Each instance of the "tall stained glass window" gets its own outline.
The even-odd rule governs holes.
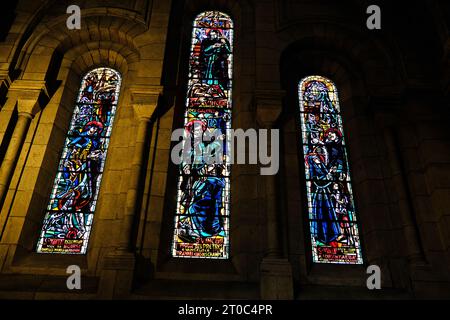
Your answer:
[[[301,80],[299,84],[299,98],[302,133],[302,143],[305,165],[305,169],[309,222],[311,236],[313,263],[362,264],[362,259],[359,234],[352,191],[350,172],[347,156],[342,120],[336,86],[329,80],[320,76],[310,76]]]
[[[109,68],[97,68],[86,74],[82,81],[76,104],[58,167],[58,171],[53,186],[36,252],[43,253],[82,254],[86,253],[90,233],[102,177],[108,147],[117,105],[121,83],[121,75],[116,71]]]
[[[189,60],[189,77],[184,117],[185,134],[192,143],[185,143],[184,150],[188,150],[191,159],[190,163],[183,162],[179,168],[176,215],[172,249],[172,256],[178,257],[226,259],[229,253],[229,221],[230,187],[229,138],[226,130],[231,128],[233,36],[233,22],[229,16],[221,12],[208,11],[200,14],[194,19]],[[215,152],[220,152],[221,161],[213,164],[207,159]],[[195,139],[204,136],[211,136],[207,139]]]

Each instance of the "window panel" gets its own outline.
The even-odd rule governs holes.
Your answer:
[[[176,257],[226,259],[229,255],[230,176],[229,151],[229,138],[226,130],[231,128],[233,40],[233,23],[228,15],[215,11],[209,11],[198,15],[193,24],[189,62],[189,77],[184,117],[185,134],[191,142],[197,136],[213,135],[220,130],[220,134],[209,141],[192,142],[184,145],[184,149],[191,158],[191,163],[181,163],[179,170],[176,214],[172,250],[172,255]],[[223,156],[223,163],[210,164],[205,157],[210,157],[220,150]]]
[[[311,238],[313,262],[318,263],[359,264],[363,263],[356,217],[343,127],[338,98],[338,93],[333,83],[324,77],[316,76],[310,76],[302,80],[299,84],[299,99],[303,155],[304,155],[308,216]]]
[[[83,79],[62,153],[43,224],[37,248],[37,253],[86,254],[90,233],[98,196],[112,128],[117,106],[121,83],[121,76],[117,71],[107,68],[98,68],[89,72]]]

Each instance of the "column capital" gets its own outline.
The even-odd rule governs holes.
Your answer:
[[[0,71],[0,87],[4,85],[8,88],[11,86],[11,81],[10,77],[8,73],[4,73]]]
[[[38,113],[41,109],[39,105],[38,99],[35,100],[29,99],[18,98],[17,103],[17,109],[19,116],[24,116],[31,119]]]
[[[11,94],[15,94],[20,97],[24,99],[37,99],[41,93],[48,97],[49,97],[47,86],[45,81],[41,80],[16,80],[12,82],[9,90]]]
[[[294,299],[294,290],[292,268],[290,262],[286,259],[276,259],[264,258],[260,265],[261,276],[260,281],[260,289],[261,299],[266,300],[290,300]]]
[[[398,118],[393,112],[376,112],[374,116],[376,125],[380,128],[384,129],[395,126],[396,122]]]
[[[135,256],[132,252],[123,251],[117,250],[119,251],[112,251],[105,255],[104,260],[104,264],[103,268],[106,270],[133,270],[135,263]]]
[[[49,95],[45,81],[31,80],[15,80],[11,85],[8,92],[8,97],[14,97],[17,102],[17,106],[19,114],[28,114],[32,117],[41,110],[39,103],[39,99],[42,95],[48,99]]]
[[[369,105],[374,115],[375,120],[375,124],[380,128],[385,128],[395,126],[398,118],[398,114],[401,112],[401,108],[404,103],[404,99],[403,95],[397,92],[390,94],[371,96],[369,101]]]
[[[395,92],[395,93],[386,94],[382,95],[371,95],[370,98],[370,104],[374,106],[375,107],[383,106],[384,108],[388,107],[393,108],[397,107],[403,103],[404,99],[404,95],[399,92]]]
[[[278,119],[281,113],[282,109],[282,101],[285,95],[286,94],[284,90],[260,90],[256,89],[254,96],[254,100],[256,115],[258,122],[265,127],[269,128],[273,126],[274,122]]]
[[[146,119],[150,119],[153,114],[158,102],[159,97],[162,93],[162,86],[148,86],[140,85],[138,86],[133,86],[129,88],[131,96],[131,102],[137,118],[142,120]]]

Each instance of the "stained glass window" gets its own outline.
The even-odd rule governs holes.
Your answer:
[[[106,157],[121,85],[121,77],[118,72],[109,68],[98,68],[87,73],[83,79],[61,157],[58,165],[58,169],[47,208],[40,237],[38,242],[37,253],[82,254],[86,253]]]
[[[311,237],[313,262],[317,263],[362,264],[362,259],[359,235],[355,209],[343,127],[337,91],[335,85],[329,80],[320,76],[310,76],[301,80],[299,84],[299,98],[302,134],[302,145],[304,157],[310,233]]]
[[[233,36],[233,23],[229,16],[221,12],[208,11],[200,14],[194,20],[189,61],[189,77],[184,117],[185,133],[192,142],[184,145],[185,150],[189,149],[189,153],[193,160],[189,163],[183,162],[179,169],[176,213],[172,252],[173,257],[205,258],[226,259],[229,254],[230,173],[228,136],[226,130],[231,128]],[[221,160],[214,164],[206,158],[215,152],[210,150],[220,150]],[[196,137],[209,135],[213,137],[200,142]]]

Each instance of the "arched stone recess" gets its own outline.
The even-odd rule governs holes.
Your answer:
[[[0,74],[3,76],[7,76],[11,78],[15,78],[14,69],[19,55],[22,48],[33,32],[34,28],[40,23],[46,11],[52,3],[54,1],[48,0],[39,0],[33,3],[33,6],[26,8],[29,10],[22,10],[25,8],[17,8],[15,26],[13,29],[9,30],[6,40],[6,44],[1,45],[5,51],[7,47],[7,53],[2,58],[0,68]]]
[[[21,52],[16,69],[22,70],[21,79],[34,79],[39,78],[42,73],[46,73],[53,56],[58,53],[63,54],[70,48],[85,45],[88,51],[93,48],[97,48],[100,42],[107,44],[106,49],[113,48],[118,51],[117,47],[128,48],[128,55],[133,51],[138,52],[137,46],[134,40],[137,36],[143,33],[147,30],[146,26],[133,15],[128,16],[120,10],[104,9],[99,8],[97,9],[86,9],[82,11],[82,29],[78,31],[76,30],[69,30],[66,25],[66,15],[52,20],[51,23],[38,27],[31,38],[27,42]],[[119,15],[120,11],[124,14]]]
[[[396,151],[389,147],[396,144],[392,128],[396,124],[391,120],[399,112],[405,84],[402,60],[388,40],[381,37],[374,39],[363,34],[355,37],[355,32],[350,32],[328,21],[321,24],[295,23],[285,27],[278,38],[280,83],[286,94],[281,115],[278,123],[282,132],[281,181],[285,182],[280,193],[284,198],[282,212],[287,212],[284,224],[284,245],[293,267],[296,283],[306,283],[318,285],[338,268],[342,276],[334,280],[338,285],[359,286],[364,290],[365,282],[364,268],[356,266],[315,265],[311,263],[309,235],[309,227],[307,223],[306,196],[299,116],[298,95],[298,83],[302,78],[312,75],[324,76],[334,82],[338,90],[343,119],[356,205],[356,211],[359,218],[365,265],[376,264],[390,271],[390,276],[384,279],[384,286],[401,290],[409,289],[409,275],[405,275],[404,268],[424,263],[423,249],[414,205],[408,201],[408,186],[401,176],[401,166],[396,159]],[[402,252],[406,256],[398,259]],[[392,243],[398,246],[393,250]],[[399,227],[403,231],[397,234]]]
[[[254,118],[251,113],[253,94],[254,52],[250,49],[254,40],[253,20],[251,14],[250,1],[181,1],[173,3],[172,14],[168,37],[164,64],[163,79],[168,103],[165,110],[158,110],[162,115],[159,130],[164,132],[165,141],[157,141],[157,148],[152,161],[156,166],[146,185],[156,185],[147,195],[148,187],[144,191],[148,198],[141,211],[141,228],[138,235],[137,247],[144,260],[153,265],[154,272],[151,276],[157,281],[165,279],[184,281],[185,277],[182,272],[187,272],[197,279],[209,281],[213,279],[237,282],[251,279],[255,285],[249,292],[236,293],[241,296],[258,297],[257,283],[259,279],[258,268],[263,251],[263,240],[255,235],[263,233],[263,221],[259,215],[256,199],[258,190],[256,185],[258,169],[256,165],[244,165],[234,166],[231,181],[231,202],[230,241],[231,247],[229,260],[218,261],[194,259],[175,259],[170,257],[170,249],[173,236],[173,225],[176,203],[176,167],[170,163],[170,143],[165,144],[172,130],[183,126],[189,52],[191,44],[192,25],[196,15],[209,10],[220,11],[230,15],[234,22],[233,107],[233,128],[254,128]],[[144,273],[151,269],[141,268],[142,284],[150,275]],[[210,270],[210,274],[200,271],[205,269]]]
[[[24,7],[20,5],[17,12],[17,23],[14,29],[8,34],[8,45],[2,45],[8,48],[9,54],[5,55],[6,61],[0,61],[0,75],[6,74],[13,80],[21,76],[24,72],[23,67],[36,45],[41,45],[45,47],[51,47],[53,41],[69,41],[67,45],[71,46],[70,42],[75,43],[80,40],[80,33],[66,28],[66,20],[69,16],[66,12],[67,7],[73,4],[68,1],[35,1],[32,6]],[[94,1],[77,3],[81,7],[82,29],[89,25],[89,30],[81,35],[82,41],[87,42],[91,39],[96,40],[101,39],[120,42],[118,38],[130,42],[130,37],[133,38],[154,26],[158,27],[158,23],[149,23],[149,10],[150,1],[141,1],[137,0],[109,8],[103,7],[105,2],[98,3]],[[155,15],[161,14],[161,9],[156,9]],[[41,39],[47,36],[48,39]]]
[[[160,92],[159,81],[161,76],[162,52],[151,53],[150,45],[160,46],[164,39],[164,20],[148,25],[138,14],[122,9],[106,9],[94,8],[83,10],[82,30],[67,30],[65,23],[66,16],[51,19],[38,25],[23,47],[15,68],[21,70],[19,77],[12,83],[5,108],[13,111],[26,91],[32,89],[40,94],[45,93],[47,99],[35,97],[33,116],[17,154],[14,173],[10,179],[0,215],[0,259],[4,272],[26,272],[26,266],[32,266],[37,274],[48,274],[63,275],[67,266],[71,264],[80,265],[88,276],[99,276],[105,255],[123,245],[128,239],[123,239],[125,225],[132,225],[133,213],[127,213],[135,206],[136,172],[140,173],[140,159],[144,157],[141,140],[147,139],[145,130],[140,127],[141,122],[148,123],[154,109]],[[35,254],[35,247],[60,155],[82,77],[96,67],[111,67],[122,74],[122,84],[117,113],[107,158],[87,256],[45,255]],[[143,62],[141,54],[152,57]],[[155,29],[159,30],[156,35],[149,33]],[[141,153],[136,155],[136,148]]]

